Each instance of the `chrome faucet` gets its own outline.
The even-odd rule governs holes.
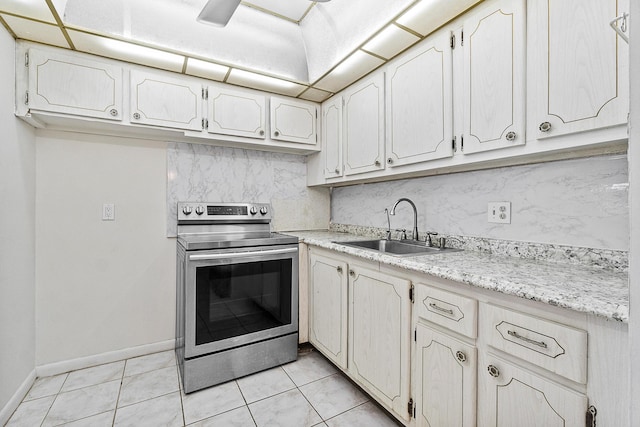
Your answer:
[[[389,211],[386,207],[384,210],[384,211],[386,215],[388,226],[386,233],[386,240],[391,240],[391,227],[390,222]]]
[[[407,198],[399,198],[395,203],[392,208],[390,212],[391,215],[395,215],[395,210],[397,206],[400,202],[405,201],[407,202],[412,206],[414,215],[414,221],[412,233],[412,239],[417,241],[419,239],[418,235],[417,220],[417,209],[414,203],[414,202]]]

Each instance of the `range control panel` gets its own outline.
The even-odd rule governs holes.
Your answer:
[[[257,221],[262,222],[270,222],[271,218],[271,209],[269,203],[229,203],[207,202],[178,202],[178,221],[183,223],[192,221],[205,222],[213,222],[220,221],[229,222],[233,221],[244,222],[244,221],[251,222]]]

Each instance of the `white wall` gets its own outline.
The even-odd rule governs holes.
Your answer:
[[[384,208],[390,208],[399,197],[409,197],[416,203],[419,215],[418,224],[420,232],[433,231],[448,234],[615,250],[628,250],[629,233],[627,160],[625,155],[605,156],[478,171],[337,188],[333,190],[331,201],[331,219],[333,223],[387,228]],[[512,215],[511,224],[492,224],[487,222],[487,203],[497,201],[510,201]],[[413,221],[412,211],[407,203],[398,206],[397,216],[391,218],[391,227],[411,229]]]
[[[42,132],[37,133],[36,155],[36,256],[36,362],[39,366],[173,339],[175,316],[175,240],[166,238],[166,143],[58,132]],[[115,221],[101,221],[102,203],[115,203]]]
[[[33,371],[35,366],[35,319],[34,306],[35,284],[35,237],[34,232],[35,210],[35,136],[32,129],[14,116],[14,40],[0,24],[0,299],[0,424],[3,424],[4,410],[10,400]]]

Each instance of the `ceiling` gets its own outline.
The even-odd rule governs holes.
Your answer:
[[[196,22],[196,17],[208,0],[0,0],[0,23],[17,39],[28,40],[232,84],[320,102],[382,65],[476,3],[481,0],[335,0],[325,3],[302,0],[247,0],[242,2],[226,27],[220,28]]]

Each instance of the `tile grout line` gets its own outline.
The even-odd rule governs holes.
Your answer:
[[[180,397],[180,402],[182,418],[183,422],[182,423],[183,426],[186,426],[186,418],[184,410],[183,395],[183,393],[181,381],[181,377],[179,367],[177,363],[177,358],[176,360],[176,367],[178,382],[178,390]]]
[[[115,421],[117,413],[119,401],[123,385],[123,381],[125,377],[126,368],[128,360],[129,359],[125,359],[121,377],[120,380],[120,386],[118,390],[118,395],[116,399],[114,410],[114,413],[112,419],[112,424],[111,422],[112,427],[115,426]]]
[[[45,415],[40,425],[41,426],[43,425],[51,409],[61,393],[61,391],[69,377],[69,372],[67,372],[64,380],[54,398]]]
[[[257,426],[257,423],[246,398],[237,380],[238,379],[234,380],[233,380],[236,385],[238,388],[245,403],[245,405],[250,415],[255,426]]]

